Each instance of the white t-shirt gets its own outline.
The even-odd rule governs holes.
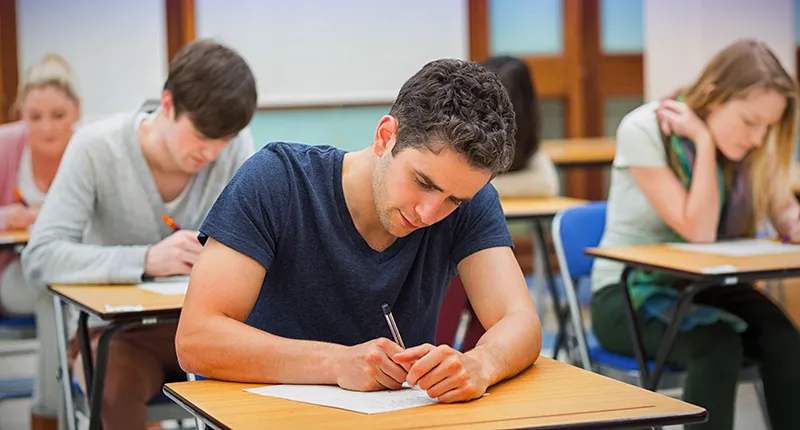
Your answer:
[[[673,239],[674,233],[660,217],[636,184],[628,168],[632,166],[647,167],[668,166],[667,157],[662,141],[654,109],[659,105],[657,101],[642,105],[625,116],[617,129],[617,142],[616,153],[611,172],[605,230],[600,247],[627,246],[667,242]],[[619,283],[624,266],[620,263],[598,258],[594,262],[592,274],[592,287],[594,291],[611,284]]]
[[[29,314],[33,312],[33,306],[38,293],[33,287],[28,286],[21,265],[19,258],[13,258],[0,274],[0,305],[5,312],[16,314]],[[17,175],[16,185],[26,202],[33,207],[41,207],[47,195],[36,186],[33,172],[30,147],[26,145],[23,151]]]
[[[34,179],[30,147],[26,145],[23,151],[17,176],[17,186],[27,203],[32,206],[39,207],[43,204],[46,196],[46,193],[42,191],[37,187]]]
[[[554,165],[545,152],[539,149],[532,156],[524,169],[499,175],[494,178],[491,182],[498,192],[501,198],[542,197],[551,197],[559,194],[559,177]]]

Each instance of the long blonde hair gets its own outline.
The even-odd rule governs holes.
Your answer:
[[[21,105],[28,91],[32,89],[45,87],[52,85],[62,90],[71,99],[77,103],[80,102],[77,83],[75,76],[68,62],[60,56],[56,54],[48,54],[25,70],[25,72],[19,84],[17,97],[15,102],[11,109],[11,117],[17,117]]]
[[[775,199],[786,198],[776,187],[788,184],[791,164],[795,152],[798,118],[798,86],[796,80],[789,75],[766,44],[760,41],[749,39],[736,42],[728,46],[714,56],[694,83],[680,91],[687,105],[705,122],[711,107],[733,100],[746,98],[754,91],[775,91],[786,98],[786,107],[778,124],[771,127],[765,135],[763,145],[751,151],[748,156],[753,221],[759,223],[768,216],[771,205],[784,203]]]

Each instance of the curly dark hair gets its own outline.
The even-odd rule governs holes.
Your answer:
[[[496,74],[478,63],[454,59],[443,59],[429,62],[403,85],[389,113],[398,120],[397,141],[392,151],[393,156],[408,147],[427,149],[437,154],[444,148],[448,148],[465,157],[471,166],[491,172],[494,176],[507,170],[513,160],[514,138],[516,130],[515,115],[508,95]]]

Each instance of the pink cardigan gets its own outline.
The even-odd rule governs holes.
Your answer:
[[[28,132],[27,125],[21,121],[0,125],[0,231],[8,229],[6,217],[8,213],[2,209],[6,206],[15,202],[14,190],[16,185],[17,174],[22,156],[23,151],[28,140]],[[1,273],[14,255],[11,251],[0,252],[0,271]]]

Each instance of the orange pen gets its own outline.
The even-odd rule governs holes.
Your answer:
[[[176,231],[180,230],[180,228],[171,217],[164,213],[162,213],[161,217],[164,222],[174,231]]]
[[[28,203],[25,200],[21,192],[18,188],[15,188],[14,191],[15,197],[17,201],[25,207],[27,208],[29,207]]]

